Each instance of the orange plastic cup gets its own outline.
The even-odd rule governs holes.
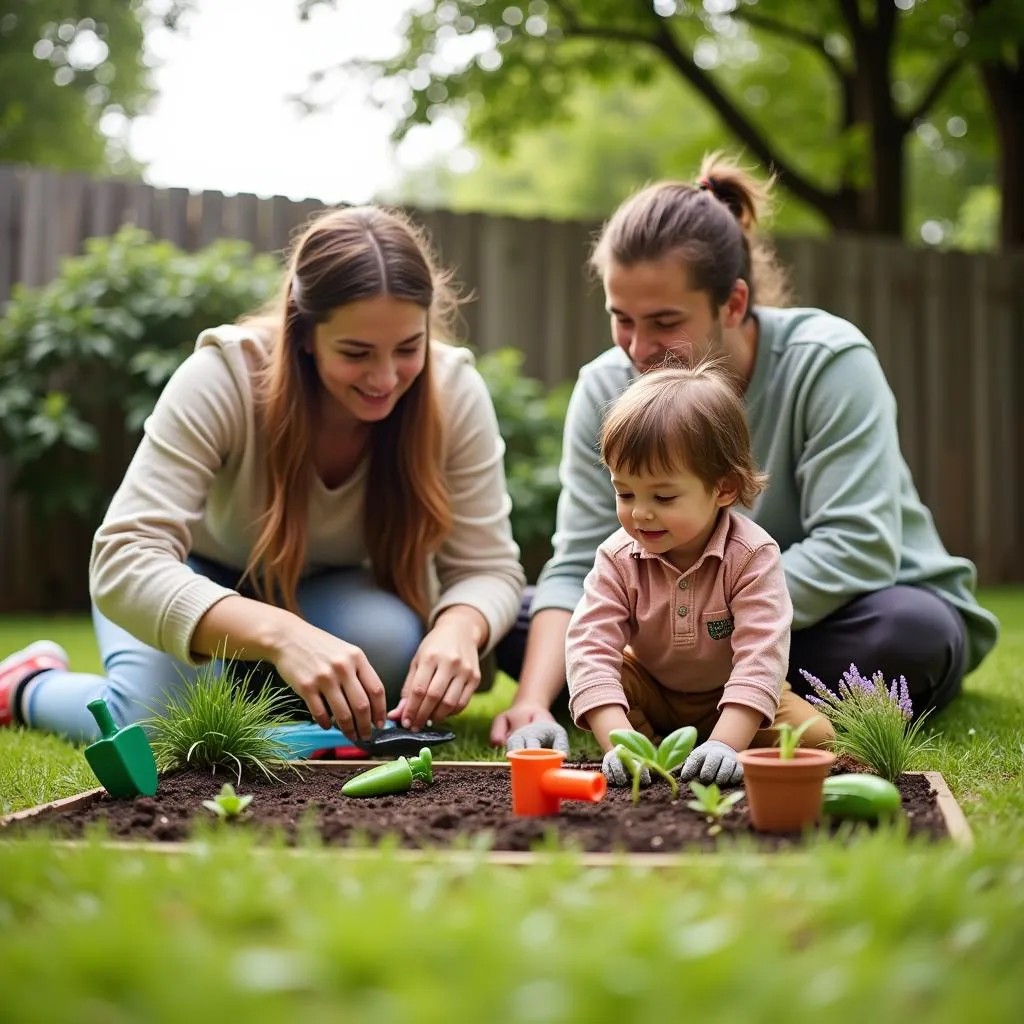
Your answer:
[[[558,751],[547,749],[527,749],[507,752],[511,765],[512,810],[517,816],[546,816],[559,814],[562,799],[595,803],[605,798],[607,783],[603,773],[560,768],[565,755]]]

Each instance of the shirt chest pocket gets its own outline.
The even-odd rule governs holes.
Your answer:
[[[734,631],[734,622],[731,612],[727,609],[715,611],[706,611],[701,614],[701,626],[700,630],[701,642],[705,643],[710,642],[717,646],[724,643],[731,648],[729,641]]]

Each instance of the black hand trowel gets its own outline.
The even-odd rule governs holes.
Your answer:
[[[100,783],[112,797],[152,796],[157,792],[158,778],[154,755],[144,731],[140,725],[134,724],[118,729],[104,700],[96,699],[86,704],[100,728],[101,738],[87,747],[83,753]]]

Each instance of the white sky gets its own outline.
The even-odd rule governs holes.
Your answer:
[[[303,89],[311,72],[354,57],[384,57],[398,51],[398,21],[414,0],[339,0],[336,11],[320,9],[306,22],[299,22],[296,0],[200,0],[198,10],[179,33],[156,32],[149,40],[150,51],[161,63],[153,78],[159,93],[148,115],[135,121],[130,138],[131,153],[148,164],[147,180],[156,185],[341,201],[365,201],[397,179],[400,164],[388,137],[394,116],[374,108],[369,97],[369,83],[356,76],[332,80],[330,88],[340,96],[328,113],[305,115],[286,97]],[[455,149],[461,134],[452,124],[414,131],[400,150],[402,166],[416,165],[433,153]]]

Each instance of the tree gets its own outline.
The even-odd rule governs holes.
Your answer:
[[[998,156],[1001,199],[999,222],[999,238],[1004,247],[1024,245],[1024,85],[1024,6],[1017,0],[971,0],[971,9],[975,17],[973,47],[1000,141]]]
[[[704,0],[703,4],[673,0],[443,0],[408,14],[404,28],[405,50],[393,59],[362,64],[369,71],[408,89],[397,137],[449,110],[468,117],[475,140],[504,149],[523,127],[565,119],[575,92],[586,83],[626,82],[645,86],[660,67],[669,69],[699,95],[748,154],[778,174],[784,187],[836,229],[899,235],[908,221],[905,185],[907,140],[951,86],[969,88],[968,54],[976,0]]]
[[[128,169],[131,161],[101,127],[102,120],[129,119],[144,110],[152,92],[143,52],[145,30],[157,21],[175,29],[194,0],[7,0],[0,16],[0,161],[33,163],[58,169],[108,173]]]

